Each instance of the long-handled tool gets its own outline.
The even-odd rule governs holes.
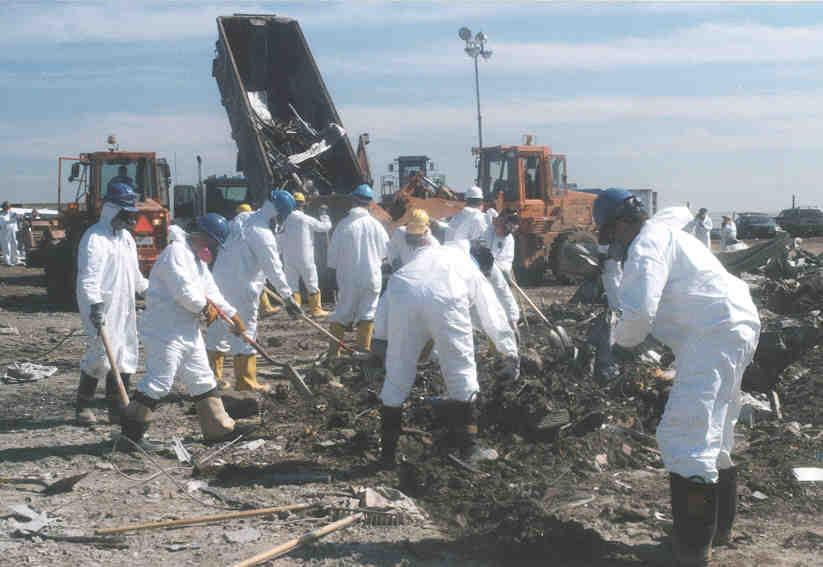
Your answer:
[[[183,519],[131,525],[114,528],[101,529],[95,530],[95,535],[115,534],[130,531],[135,531],[158,528],[184,526],[240,518],[274,514],[286,511],[294,511],[307,509],[316,505],[314,504],[296,504],[276,507],[242,511]]]
[[[318,330],[333,342],[352,354],[354,355],[363,356],[363,352],[359,351],[352,347],[348,346],[326,329],[314,321],[303,312],[301,315],[303,319]]]
[[[550,337],[553,343],[563,351],[574,346],[565,330],[560,326],[552,323],[512,278],[510,282],[512,286],[524,299],[538,315],[541,320],[550,328]]]
[[[263,288],[263,292],[267,294],[269,298],[281,306],[285,304],[283,299],[276,293],[270,289],[269,289],[267,283]]]
[[[130,401],[124,385],[115,359],[105,331],[105,320],[98,330],[99,337],[101,338],[110,365],[115,378],[117,389],[118,400],[121,410],[125,409],[129,404]]]
[[[281,362],[274,359],[253,339],[243,333],[239,335],[249,344],[265,359],[269,362],[275,365],[286,369],[288,377],[292,383],[301,395],[307,398],[313,397],[313,394],[297,370],[290,364]],[[207,302],[215,309],[220,317],[230,328],[234,328],[234,323],[211,299],[207,298]]]
[[[307,544],[312,543],[329,534],[335,531],[346,527],[364,518],[363,513],[357,513],[318,529],[305,533],[301,537],[293,539],[252,557],[233,565],[233,567],[250,567],[271,559],[279,557],[297,548]]]

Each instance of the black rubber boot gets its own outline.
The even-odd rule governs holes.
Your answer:
[[[707,566],[711,557],[711,544],[716,531],[718,506],[717,502],[718,484],[705,484],[701,481],[693,481],[673,473],[670,476],[671,499],[673,522],[672,542],[676,565],[683,567],[700,567]]]
[[[454,411],[453,426],[453,435],[461,459],[471,463],[475,463],[488,460],[495,460],[498,455],[494,449],[477,446],[476,440],[478,433],[478,418],[476,404],[472,402],[454,402]]]
[[[402,407],[392,407],[383,405],[381,408],[381,453],[380,464],[382,468],[393,469],[396,465],[396,452],[402,425]]]
[[[98,382],[97,379],[81,371],[81,375],[78,387],[76,402],[76,419],[80,424],[87,425],[91,425],[96,423],[96,417],[91,408],[94,398]]]
[[[122,434],[134,442],[139,444],[148,429],[151,415],[160,402],[150,398],[141,392],[138,391],[133,395],[129,405],[125,410],[121,416],[120,422]]]
[[[106,381],[106,395],[109,423],[116,425],[120,424],[120,416],[121,410],[119,398],[119,394],[114,373],[111,371],[107,374]],[[128,392],[132,375],[130,374],[121,373],[121,378],[127,392]]]
[[[718,501],[717,528],[713,542],[714,546],[728,545],[732,537],[732,529],[736,515],[737,497],[737,467],[733,467],[723,470],[719,470],[718,489]]]

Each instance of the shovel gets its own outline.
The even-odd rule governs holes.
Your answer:
[[[117,393],[120,409],[123,410],[129,405],[130,401],[125,388],[116,362],[105,331],[105,320],[100,327],[98,333],[103,343],[109,363],[115,378],[117,389]]]
[[[552,323],[526,294],[513,279],[510,282],[512,286],[532,308],[538,315],[541,320],[550,328],[549,335],[551,342],[558,348],[565,352],[574,345],[563,327]]]
[[[359,351],[347,345],[323,327],[314,321],[304,313],[300,313],[302,318],[336,344],[353,355],[356,359],[363,360],[371,358],[371,353],[364,351]]]
[[[312,398],[313,394],[298,371],[290,364],[280,362],[275,360],[253,339],[244,334],[239,335],[249,344],[265,359],[272,364],[285,369],[288,377],[302,397],[309,399]],[[215,309],[220,317],[230,328],[234,328],[234,324],[230,318],[222,312],[212,300],[207,297],[207,302]]]

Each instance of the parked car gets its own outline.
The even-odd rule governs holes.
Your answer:
[[[764,213],[750,212],[736,214],[735,222],[737,229],[737,239],[770,238],[775,237],[778,229],[775,219],[771,216]]]
[[[796,208],[784,209],[775,219],[778,225],[792,236],[816,236],[823,235],[823,210],[817,207],[807,207],[803,208],[797,207]]]

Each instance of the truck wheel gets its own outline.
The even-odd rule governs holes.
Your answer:
[[[45,269],[46,275],[48,299],[51,303],[75,306],[75,270],[72,244],[65,241],[50,248]]]
[[[544,284],[546,264],[544,258],[537,258],[528,268],[524,267],[518,262],[515,265],[515,276],[518,283],[524,286],[539,286]]]
[[[549,266],[558,282],[565,285],[579,283],[590,270],[587,264],[575,260],[575,252],[566,249],[579,244],[587,248],[596,258],[597,254],[597,241],[594,233],[583,231],[570,231],[557,236],[552,244],[549,255]]]

